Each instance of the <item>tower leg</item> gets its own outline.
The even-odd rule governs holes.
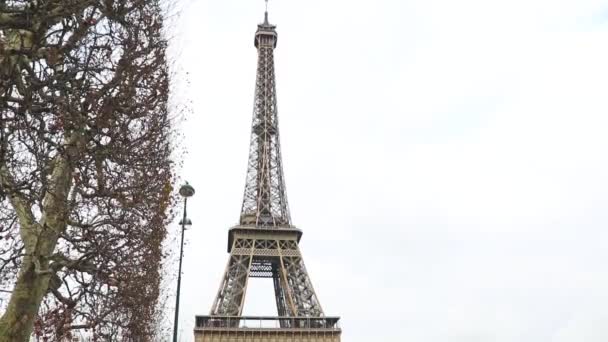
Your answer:
[[[223,278],[222,282],[211,311],[211,315],[226,316],[240,316],[242,312],[244,300],[252,259],[252,255],[231,255],[230,259]]]
[[[291,295],[292,299],[297,311],[297,316],[316,317],[321,317],[324,315],[320,304],[318,300],[301,256],[286,256],[282,258],[285,269],[288,291]]]

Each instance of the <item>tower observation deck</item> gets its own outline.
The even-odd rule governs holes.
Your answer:
[[[338,324],[339,317],[330,317],[325,315],[306,269],[299,247],[302,231],[292,225],[287,201],[280,146],[274,63],[274,50],[277,46],[278,36],[275,26],[270,24],[266,10],[263,24],[258,25],[254,41],[258,56],[253,115],[246,182],[239,224],[229,229],[228,242],[229,261],[209,315],[196,317],[194,333],[196,342],[241,341],[340,342],[341,330]],[[278,315],[274,317],[254,317],[242,315],[245,295],[249,278],[272,278]]]

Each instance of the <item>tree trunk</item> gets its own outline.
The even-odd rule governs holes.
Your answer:
[[[38,310],[42,300],[48,289],[50,274],[37,274],[35,265],[30,256],[23,259],[23,266],[16,283],[7,309],[0,320],[0,342],[25,342],[29,341]],[[46,268],[48,264],[43,262],[41,266]]]
[[[67,159],[59,155],[55,160],[55,164],[49,184],[49,190],[44,197],[42,216],[39,224],[35,223],[31,210],[18,196],[13,194],[10,198],[20,220],[20,231],[26,254],[23,258],[21,268],[7,308],[0,320],[0,342],[28,342],[33,329],[34,323],[41,303],[49,288],[49,282],[55,270],[49,269],[49,258],[55,250],[60,234],[66,229],[67,196],[71,185],[71,176],[72,168]],[[70,152],[74,152],[82,144],[78,144],[80,135],[72,135],[66,141],[66,149]],[[5,168],[0,167],[0,181],[10,182],[10,178]]]
[[[35,264],[31,255],[27,255],[23,258],[21,269],[9,301],[8,307],[0,319],[0,342],[28,342],[32,333],[33,326],[42,300],[47,291],[50,277],[50,274],[37,274]],[[7,30],[8,44],[7,48],[18,49],[22,47],[31,47],[32,43],[32,33],[22,30]],[[0,57],[0,64],[2,64],[2,76],[9,76],[12,68],[16,62],[18,57],[14,57],[9,60],[5,60],[5,54]],[[20,215],[21,223],[26,220],[26,216],[23,212],[19,212],[21,208],[14,208]],[[48,261],[42,261],[40,265],[46,269],[48,266]],[[0,86],[0,90],[3,94],[5,89]],[[9,170],[1,170],[7,173]],[[29,241],[23,241],[27,245]],[[31,239],[32,235],[27,237]]]

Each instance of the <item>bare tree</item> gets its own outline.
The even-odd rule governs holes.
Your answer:
[[[175,181],[171,159],[171,119],[167,112],[168,74],[165,56],[166,43],[162,34],[162,12],[157,0],[60,0],[0,1],[0,289],[12,289],[9,302],[0,320],[0,342],[27,341],[32,335],[49,340],[68,339],[74,331],[83,331],[95,341],[153,341],[163,253],[162,245],[174,200],[171,184]]]

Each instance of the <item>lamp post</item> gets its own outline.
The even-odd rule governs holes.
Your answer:
[[[180,258],[179,256],[179,268],[177,285],[176,302],[174,324],[173,338],[173,342],[177,342],[177,335],[178,323],[179,311],[180,293],[181,279],[181,275],[183,252],[184,232],[186,228],[186,225],[190,225],[192,224],[191,220],[187,218],[187,199],[195,194],[195,189],[186,182],[186,184],[182,185],[178,193],[184,198],[184,204],[183,217],[180,223],[182,228],[181,231]]]

